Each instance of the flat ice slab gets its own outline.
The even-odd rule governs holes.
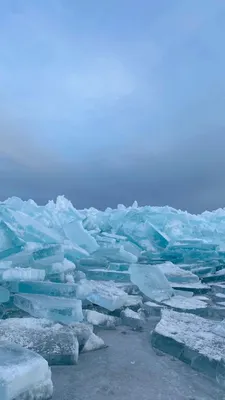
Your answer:
[[[51,398],[53,392],[53,388],[51,378],[51,373],[46,360],[39,355],[18,345],[5,342],[0,342],[0,400],[21,400],[19,399],[45,400]]]
[[[153,331],[151,338],[151,342],[153,346],[191,365],[191,367],[202,372],[207,375],[217,380],[220,385],[225,386],[225,339],[213,333],[213,332],[218,323],[213,321],[207,320],[193,314],[179,313],[175,311],[163,309],[162,312],[162,318]]]
[[[120,308],[124,306],[127,300],[128,296],[123,290],[117,287],[113,281],[102,281],[84,280],[78,284],[77,297],[83,300],[87,300],[94,304],[104,308],[110,311],[113,311]]]
[[[181,296],[175,296],[170,299],[163,302],[163,304],[172,308],[178,311],[190,312],[192,313],[199,314],[203,315],[207,308],[207,306],[206,302],[197,299],[193,297],[189,298]]]
[[[223,283],[219,284],[220,283],[216,284],[212,284],[211,287],[213,292],[216,293],[220,293],[225,294],[225,284]]]
[[[186,291],[190,291],[194,293],[195,294],[204,294],[210,291],[210,286],[207,285],[202,283],[171,283],[172,287],[175,289]]]
[[[14,304],[19,308],[33,316],[39,318],[44,318],[67,324],[75,322],[80,322],[83,320],[82,305],[81,300],[65,298],[63,297],[57,297],[35,294],[16,294],[14,297]]]
[[[11,343],[15,343],[30,350],[32,350],[39,354],[47,360],[50,365],[70,365],[77,364],[79,352],[79,344],[74,330],[60,324],[56,324],[53,322],[45,319],[27,318],[10,318],[5,320],[0,320],[0,341],[6,341]]]

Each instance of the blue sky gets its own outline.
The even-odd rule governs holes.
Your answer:
[[[129,0],[81,0],[27,0],[9,1],[0,2],[0,100],[1,104],[0,123],[0,194],[2,198],[13,195],[25,198],[32,197],[41,203],[64,192],[78,207],[94,205],[101,208],[107,205],[114,206],[119,202],[130,203],[136,198],[141,204],[166,204],[195,211],[223,206],[225,202],[225,187],[223,190],[223,145],[225,141],[225,54],[224,49],[225,27],[225,3],[220,0]]]

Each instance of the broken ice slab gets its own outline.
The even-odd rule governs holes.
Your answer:
[[[124,250],[123,246],[118,247],[120,248],[100,248],[91,255],[97,259],[101,259],[104,258],[110,262],[121,263],[130,263],[135,262],[137,261],[137,257],[133,254],[128,252],[129,251]]]
[[[11,343],[15,343],[30,350],[32,350],[39,354],[47,360],[50,365],[72,365],[78,362],[79,346],[77,338],[73,331],[69,327],[54,323],[46,319],[24,318],[10,318],[5,320],[0,320],[0,341],[6,341]]]
[[[151,299],[159,302],[170,298],[173,294],[173,290],[170,284],[161,270],[157,266],[142,264],[132,264],[129,270],[130,274],[130,278],[133,284],[137,285],[141,292],[143,292],[147,297]]]
[[[84,318],[87,323],[92,325],[107,329],[116,329],[116,325],[117,327],[121,322],[119,318],[98,312],[94,310],[83,310]]]
[[[16,344],[4,342],[0,342],[0,396],[1,400],[18,400],[22,399],[43,400],[50,399],[53,393],[53,387],[51,379],[51,372],[46,360],[39,355]]]
[[[95,268],[99,268],[103,269],[108,267],[109,262],[104,258],[99,258],[97,259],[93,257],[90,257],[86,258],[81,258],[78,263],[80,269],[81,268],[89,268],[87,269]]]
[[[209,285],[204,284],[200,282],[198,283],[171,283],[173,289],[185,291],[189,291],[194,293],[195,294],[204,294],[208,293],[211,289]]]
[[[62,238],[58,232],[51,229],[24,213],[19,211],[15,211],[11,209],[8,209],[8,221],[4,218],[5,222],[10,222],[10,224],[13,228],[25,242],[31,242],[50,243],[48,244],[55,243],[62,243]]]
[[[203,240],[199,239],[179,239],[179,240],[174,242],[170,244],[169,248],[176,248],[187,249],[191,250],[192,249],[209,250],[214,251],[219,246],[216,244],[207,242]]]
[[[212,293],[212,297],[213,299],[216,303],[225,301],[225,294],[221,293]]]
[[[0,252],[0,260],[6,262],[10,261],[12,266],[20,266],[18,267],[25,266],[30,266],[33,261],[32,256],[32,252],[25,249],[26,248],[22,246],[18,246]]]
[[[135,255],[138,258],[140,256],[142,249],[136,244],[129,242],[131,241],[127,241],[123,243],[123,246],[124,250]]]
[[[150,239],[154,245],[160,248],[166,248],[168,245],[170,240],[169,239],[166,234],[162,232],[158,229],[152,224],[148,222],[148,228],[147,233],[148,233],[147,237],[150,238]]]
[[[129,326],[134,329],[141,329],[143,328],[145,324],[145,320],[143,317],[143,315],[130,309],[131,308],[127,308],[123,310],[122,310],[120,315],[122,322],[122,324]]]
[[[63,226],[63,229],[66,236],[72,243],[81,247],[88,251],[89,253],[93,253],[99,247],[94,237],[91,236],[88,231],[84,229],[82,222],[83,221],[77,220],[75,220]]]
[[[208,266],[210,267],[200,267],[194,268],[191,270],[193,274],[197,275],[197,276],[201,277],[207,274],[215,272],[213,267]]]
[[[174,294],[175,296],[179,296],[188,297],[188,298],[193,297],[194,293],[189,291],[178,290],[174,289]]]
[[[89,256],[89,254],[86,250],[82,248],[77,245],[72,244],[71,242],[67,241],[68,242],[64,242],[63,248],[64,252],[64,255],[66,258],[74,263],[76,263],[78,260]]]
[[[77,288],[76,284],[63,283],[59,283],[44,281],[45,282],[29,281],[21,281],[19,282],[9,282],[7,287],[9,288],[10,292],[14,293],[18,293],[37,294],[57,297],[76,298]]]
[[[86,275],[88,279],[95,280],[100,280],[105,281],[110,280],[117,282],[129,282],[130,280],[130,275],[128,271],[116,271],[105,269],[91,269],[88,271],[86,271]]]
[[[59,262],[51,264],[46,271],[47,272],[47,276],[50,276],[56,274],[60,274],[74,271],[76,269],[76,265],[72,262],[65,258],[64,259],[62,262]]]
[[[162,312],[162,316],[160,321],[156,326],[151,336],[151,340],[152,346],[173,356],[188,364],[193,368],[215,379],[224,386],[225,382],[224,373],[225,375],[225,342],[223,338],[213,333],[213,328],[216,326],[217,322],[208,320],[192,314],[180,313],[175,311],[163,309]]]
[[[224,339],[225,337],[225,320],[222,321],[212,327],[212,332],[219,336],[223,337]]]
[[[202,277],[202,282],[208,283],[211,282],[220,282],[225,280],[225,269],[221,269],[223,270],[218,271],[214,274],[207,274],[207,275]]]
[[[82,352],[86,352],[93,351],[104,348],[106,347],[103,339],[92,332],[88,339],[84,345],[81,351]]]
[[[128,295],[121,289],[119,289],[113,281],[91,281],[83,280],[78,283],[77,296],[79,298],[82,300],[87,300],[94,304],[104,308],[110,311],[113,311],[120,308],[124,306]]]
[[[171,262],[170,263],[169,261],[162,264],[157,264],[157,266],[164,274],[168,280],[169,281],[175,283],[198,283],[199,279],[197,275],[195,275],[190,271],[184,270],[175,265]]]
[[[13,281],[18,281],[22,280],[31,281],[43,281],[45,277],[45,271],[43,270],[34,269],[30,268],[20,268],[16,267],[18,268],[0,268],[0,282]]]
[[[201,295],[198,295],[194,296],[194,299],[200,300],[205,302],[208,303],[210,302],[210,298],[206,296]]]
[[[117,288],[122,289],[122,290],[129,295],[140,295],[140,291],[138,287],[131,282],[127,283],[127,282],[120,283],[122,282],[115,282]]]
[[[75,322],[79,322],[83,320],[82,305],[81,301],[76,299],[71,299],[63,297],[57,297],[35,294],[16,294],[14,297],[14,305],[33,316],[39,318],[44,318],[63,323],[68,324]]]
[[[93,332],[93,326],[86,323],[83,323],[78,322],[70,324],[70,328],[75,336],[77,337],[79,345],[79,349],[81,350],[84,346],[87,341],[92,334]]]
[[[145,312],[147,316],[154,317],[160,317],[161,315],[161,310],[163,306],[159,304],[150,301],[143,303],[143,307],[142,307]]]
[[[43,267],[47,267],[54,263],[59,263],[63,262],[64,256],[64,250],[62,246],[57,244],[53,244],[51,245],[45,245],[40,248],[32,252],[32,256],[34,264],[38,266],[39,265]]]
[[[13,247],[22,246],[26,243],[25,242],[22,238],[20,238],[15,230],[10,224],[1,220],[0,223],[0,239],[1,237],[0,244],[0,250],[1,252],[5,250],[13,248]]]
[[[128,295],[127,299],[124,305],[126,307],[133,309],[139,309],[142,305],[143,304],[142,301],[143,300],[141,296],[137,295]]]
[[[189,298],[188,298],[181,296],[175,296],[170,299],[165,301],[163,301],[163,304],[177,311],[188,312],[199,315],[203,316],[207,316],[207,303],[197,299],[195,297]]]
[[[211,286],[213,293],[220,293],[225,294],[225,283],[219,283],[221,284],[217,283],[219,284],[212,284]]]
[[[144,222],[135,220],[124,223],[120,229],[128,238],[133,243],[141,246],[143,250],[151,250],[154,246],[163,249],[167,247],[169,243],[169,238],[155,226],[149,222]]]
[[[4,303],[9,301],[10,295],[10,293],[8,289],[4,287],[0,286],[0,303]]]
[[[107,270],[110,271],[118,271],[122,272],[126,271],[125,272],[129,270],[129,268],[130,264],[128,263],[115,263],[111,262],[108,266]]]

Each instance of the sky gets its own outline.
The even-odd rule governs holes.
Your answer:
[[[196,213],[225,206],[225,53],[224,49],[225,27],[225,2],[221,0],[65,0],[0,0],[0,200],[14,195],[25,199],[31,198],[42,204],[62,193],[78,208],[93,206],[97,208],[115,207],[119,202],[130,206],[136,199],[140,205],[168,205]]]

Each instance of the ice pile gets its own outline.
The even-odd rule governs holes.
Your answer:
[[[29,355],[31,350],[36,352],[42,363],[46,360],[51,364],[76,364],[80,352],[104,347],[104,341],[94,333],[93,327],[113,329],[120,323],[139,329],[143,328],[145,316],[153,315],[160,316],[161,309],[165,308],[208,316],[208,306],[204,300],[192,297],[193,293],[202,294],[210,290],[209,282],[225,282],[225,210],[221,209],[211,213],[207,212],[200,215],[193,215],[168,207],[138,207],[136,201],[130,208],[120,205],[114,210],[108,208],[104,212],[94,209],[76,210],[70,201],[59,195],[55,203],[51,200],[46,206],[39,206],[32,200],[26,201],[13,197],[0,204],[0,313],[0,341],[7,344],[6,348],[2,343],[0,358],[0,368],[4,368],[5,359],[9,356],[12,369],[16,352],[21,353],[21,364]],[[47,398],[50,392],[49,377],[47,370],[42,382],[29,381],[29,386],[17,389],[17,376],[10,384],[15,390],[12,395],[8,388],[9,381],[0,380],[0,393],[4,400],[10,400],[20,396],[20,393],[33,390],[32,398]],[[24,376],[31,374],[25,365]],[[23,353],[20,347],[9,346],[21,346],[29,353]],[[42,388],[38,393],[37,385]]]

